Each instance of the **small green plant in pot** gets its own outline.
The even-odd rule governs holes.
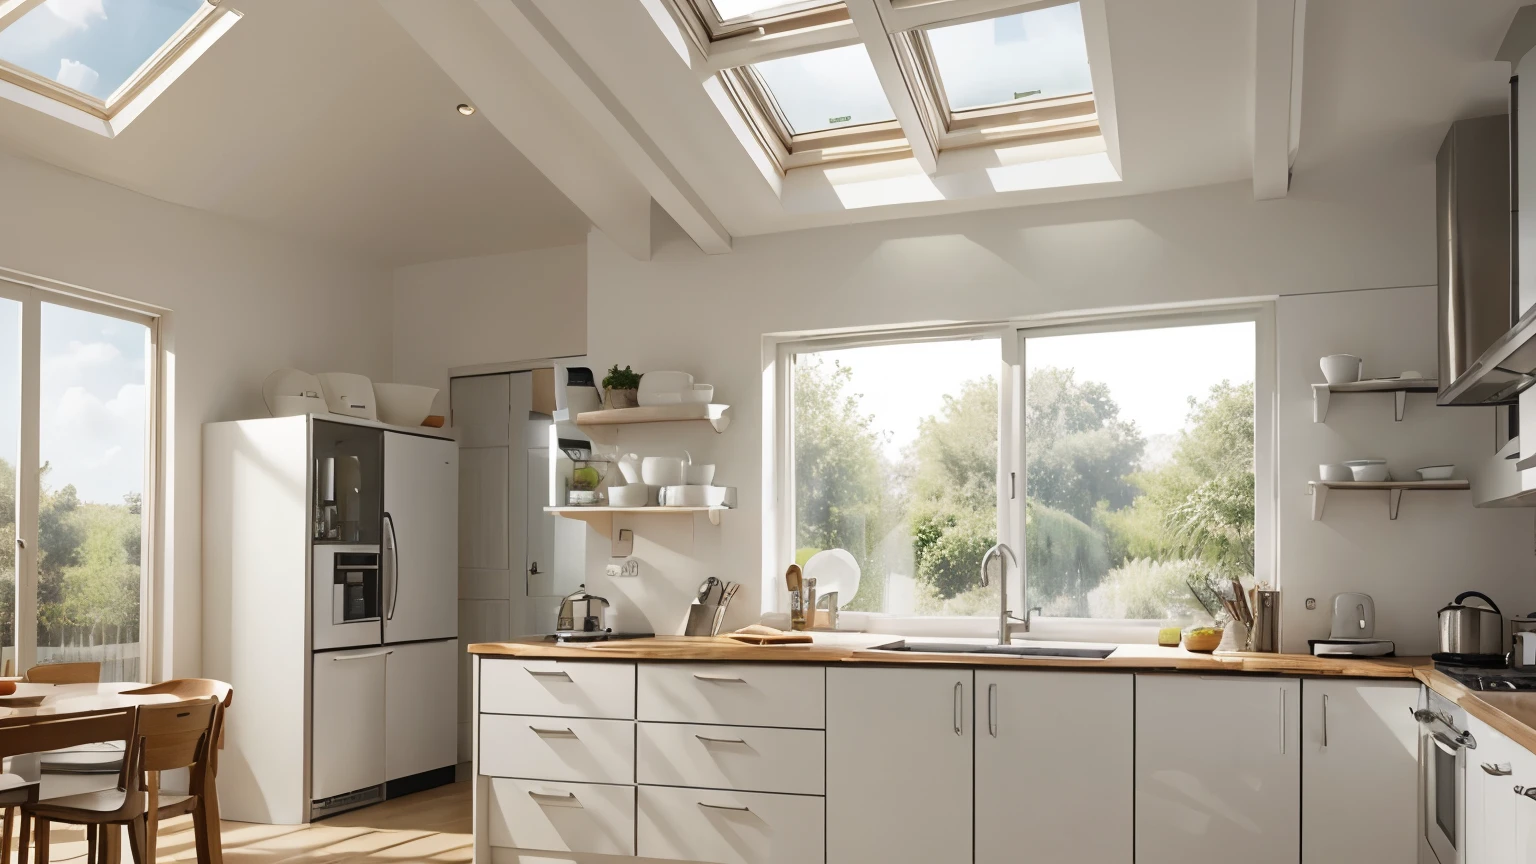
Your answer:
[[[628,364],[622,370],[614,363],[602,383],[604,388],[607,407],[611,409],[638,407],[637,394],[642,374],[634,372]]]

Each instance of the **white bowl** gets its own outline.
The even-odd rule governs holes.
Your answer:
[[[1353,473],[1353,480],[1360,482],[1384,482],[1388,480],[1390,475],[1387,466],[1383,460],[1357,460],[1346,463]]]
[[[632,483],[623,486],[609,487],[607,491],[609,505],[615,507],[642,507],[648,505],[649,487],[644,483]]]
[[[1360,380],[1363,367],[1363,360],[1357,356],[1344,354],[1321,357],[1320,366],[1328,384],[1338,384],[1353,383]]]
[[[708,384],[695,384],[689,389],[682,391],[681,398],[684,403],[707,404],[712,400],[714,387]]]
[[[1354,479],[1353,471],[1348,466],[1341,464],[1321,464],[1319,468],[1320,481],[1328,482],[1348,482]]]
[[[685,460],[679,457],[646,456],[641,463],[641,479],[646,485],[662,487],[682,485],[685,481]]]
[[[712,484],[715,473],[715,464],[686,464],[684,470],[684,480],[686,484],[708,486]]]
[[[388,424],[412,427],[419,426],[431,414],[432,404],[439,390],[435,388],[397,383],[380,383],[373,386],[377,408],[378,420]]]
[[[377,420],[375,395],[371,381],[365,376],[351,373],[330,372],[317,375],[330,413],[372,420]]]
[[[1418,474],[1422,480],[1447,480],[1452,479],[1455,467],[1454,465],[1439,465],[1437,466],[1427,466],[1418,470]]]
[[[659,502],[662,506],[689,507],[724,506],[726,498],[726,487],[698,485],[667,485],[660,490]]]

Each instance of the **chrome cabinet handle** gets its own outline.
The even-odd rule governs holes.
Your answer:
[[[963,736],[963,707],[962,702],[964,690],[962,682],[956,682],[954,690],[954,724],[953,731],[956,736]]]
[[[738,745],[747,745],[743,739],[718,738],[697,734],[695,736],[699,742]]]
[[[718,683],[746,683],[741,677],[711,675],[696,673],[692,677],[697,680]]]
[[[557,802],[570,803],[577,807],[583,807],[576,795],[572,792],[568,792],[562,795],[541,792],[530,790],[527,793],[533,800],[541,802]]]
[[[1328,730],[1328,712],[1329,696],[1324,693],[1322,701],[1322,748],[1326,749],[1329,745]]]
[[[750,812],[750,808],[746,806],[729,806],[702,802],[697,802],[699,807],[707,809],[736,812]]]
[[[991,737],[997,738],[998,725],[996,718],[996,692],[997,686],[995,682],[988,685],[988,724]]]
[[[393,654],[393,650],[384,650],[386,651],[374,652],[366,654],[342,655],[332,656],[333,662],[340,661],[368,659],[387,656]]]
[[[1507,763],[1496,764],[1492,763],[1482,763],[1481,768],[1487,775],[1499,777],[1513,775],[1512,766]]]
[[[392,563],[391,571],[393,575],[393,594],[385,620],[392,620],[398,603],[398,592],[400,581],[400,576],[398,546],[398,541],[392,516],[387,512],[383,512],[383,520],[388,526],[391,543],[388,548],[391,552],[390,559]]]
[[[557,729],[543,728],[530,726],[529,729],[535,734],[541,737],[558,737],[575,739],[579,737],[569,727],[561,729]]]
[[[1287,693],[1283,685],[1280,694],[1279,704],[1280,710],[1279,732],[1280,742],[1280,752],[1283,756],[1286,752],[1286,732],[1287,720],[1286,715]]]
[[[1531,787],[1515,786],[1514,789],[1515,794],[1535,800],[1536,800],[1536,787]]]
[[[570,675],[567,671],[561,670],[542,670],[526,668],[527,673],[536,677],[559,677],[568,680],[572,680]]]

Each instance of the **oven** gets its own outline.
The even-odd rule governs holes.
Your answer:
[[[1428,706],[1414,711],[1420,730],[1421,797],[1425,838],[1439,864],[1462,864],[1465,835],[1465,781],[1468,751],[1476,748],[1476,742],[1467,728],[1466,713],[1454,703],[1432,691],[1428,691]]]
[[[314,650],[321,650],[378,645],[382,639],[380,607],[382,598],[380,587],[380,548],[375,545],[317,544],[314,548],[312,579],[312,634]]]

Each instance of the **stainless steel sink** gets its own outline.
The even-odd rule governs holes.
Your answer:
[[[1115,647],[1089,646],[1076,647],[1057,644],[1034,645],[1030,644],[1012,644],[1006,645],[948,642],[921,642],[906,640],[898,641],[875,647],[871,650],[900,652],[1001,655],[1028,657],[1047,657],[1102,660],[1114,653]]]

